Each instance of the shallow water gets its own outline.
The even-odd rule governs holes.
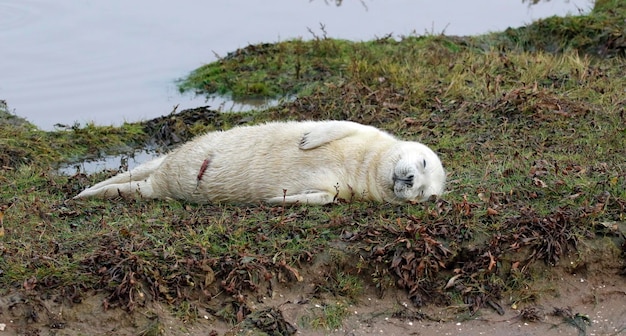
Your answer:
[[[160,155],[161,154],[150,150],[138,150],[134,152],[126,154],[106,156],[98,159],[91,159],[65,165],[59,167],[58,172],[61,174],[70,176],[81,173],[90,174],[107,170],[112,170],[127,171],[136,167]]]
[[[251,43],[272,42],[301,37],[307,39],[312,37],[309,29],[321,37],[320,23],[324,24],[327,36],[355,40],[367,40],[388,34],[401,35],[445,32],[449,35],[471,35],[520,26],[539,18],[555,15],[577,14],[591,8],[589,0],[556,0],[530,5],[519,0],[447,0],[443,1],[409,0],[384,1],[380,0],[344,1],[340,7],[333,1],[314,0],[310,1],[276,0],[269,2],[245,0],[221,1],[109,0],[105,1],[85,0],[0,0],[0,99],[6,99],[12,112],[27,119],[43,129],[53,129],[56,123],[68,125],[92,121],[98,124],[113,124],[152,118],[170,113],[177,104],[178,110],[207,104],[225,110],[243,108],[223,99],[212,100],[207,103],[203,97],[182,96],[178,93],[174,81],[201,65]]]

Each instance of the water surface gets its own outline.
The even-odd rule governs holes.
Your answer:
[[[444,32],[449,35],[474,35],[524,25],[536,19],[554,15],[577,14],[592,8],[588,0],[554,0],[533,5],[517,0],[362,0],[344,1],[340,7],[333,1],[278,0],[266,1],[241,0],[219,1],[195,0],[172,1],[158,0],[82,0],[0,0],[0,99],[7,100],[12,112],[27,119],[43,129],[53,129],[56,123],[67,124],[93,122],[106,125],[152,118],[170,113],[177,104],[179,109],[205,105],[204,97],[180,96],[173,82],[196,68],[236,49],[254,43],[278,41],[301,37],[306,39],[313,38],[309,30],[321,36],[320,23],[324,25],[327,36],[355,40],[366,40],[391,34],[395,36]],[[214,108],[231,109],[232,102],[216,100],[207,102]]]

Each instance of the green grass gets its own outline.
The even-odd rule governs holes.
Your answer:
[[[253,45],[229,54],[217,62],[205,65],[192,72],[189,77],[180,82],[181,91],[194,89],[200,92],[214,94],[231,94],[233,98],[275,97],[297,92],[305,88],[307,83],[325,78],[335,72],[341,72],[343,65],[348,59],[348,54],[353,51],[351,42],[326,39],[324,38],[308,43],[297,39],[286,43]]]
[[[626,114],[626,65],[621,44],[624,34],[612,24],[625,15],[621,1],[599,2],[589,16],[546,19],[521,28],[479,37],[413,36],[396,41],[389,38],[359,43],[317,37],[310,41],[294,41],[248,46],[194,72],[180,87],[210,94],[230,94],[234,97],[297,95],[296,99],[259,113],[224,114],[198,109],[122,127],[74,126],[46,133],[2,111],[0,122],[0,271],[0,287],[4,293],[20,290],[59,296],[61,300],[80,301],[82,296],[104,293],[107,306],[135,310],[154,300],[168,304],[184,320],[192,320],[202,308],[231,323],[238,323],[253,310],[248,295],[271,295],[277,283],[315,282],[317,292],[357,303],[364,287],[371,285],[382,295],[393,285],[405,289],[413,305],[461,303],[472,314],[490,302],[502,305],[529,302],[555,290],[536,284],[556,267],[568,269],[563,260],[575,261],[576,267],[616,274],[625,267],[621,248],[626,230]],[[402,138],[424,142],[439,153],[449,175],[446,195],[438,201],[415,205],[341,204],[325,207],[218,204],[202,206],[175,201],[119,200],[70,200],[82,189],[114,173],[66,176],[55,173],[60,164],[144,146],[173,146],[203,132],[270,120],[330,119],[352,120],[380,127]],[[307,325],[332,329],[341,325],[340,310],[341,306],[328,305],[306,318]],[[314,264],[322,270],[307,272]]]
[[[626,5],[618,0],[598,1],[589,15],[554,17],[539,20],[526,26],[473,37],[440,36],[404,36],[398,41],[388,36],[373,41],[357,42],[330,39],[325,36],[315,36],[310,40],[295,39],[273,44],[264,43],[239,49],[216,61],[198,68],[179,81],[179,90],[209,95],[230,95],[234,100],[252,98],[276,98],[297,94],[302,97],[324,88],[329,89],[353,81],[362,81],[368,83],[368,88],[383,83],[390,85],[398,83],[396,76],[407,74],[403,69],[422,59],[425,63],[439,65],[437,72],[442,77],[449,77],[449,67],[459,66],[464,67],[471,62],[449,62],[452,56],[468,50],[476,53],[493,51],[492,57],[497,57],[501,53],[515,52],[540,53],[577,53],[581,55],[612,57],[625,55],[626,45],[626,32],[623,21],[626,16]],[[427,97],[428,93],[422,85],[430,83],[419,77],[425,69],[418,66],[414,75],[421,79],[413,82],[418,86],[404,89],[416,99]],[[507,63],[500,69],[485,69],[491,74],[506,74],[519,72],[547,70],[541,65],[534,63],[521,69],[509,68]],[[446,90],[465,85],[463,73],[458,75]],[[559,79],[557,73],[543,81],[549,84]],[[474,68],[480,65],[472,63]]]
[[[346,318],[349,313],[346,305],[341,303],[331,303],[327,304],[319,305],[308,314],[301,317],[299,323],[303,327],[309,329],[309,328],[316,329],[323,329],[331,331],[342,327],[344,319]]]

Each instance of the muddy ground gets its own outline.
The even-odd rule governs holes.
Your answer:
[[[85,295],[86,299],[77,304],[60,303],[51,298],[41,298],[37,293],[26,291],[16,292],[0,298],[0,335],[234,335],[245,330],[243,334],[261,334],[261,329],[271,335],[288,334],[292,332],[302,335],[532,335],[626,335],[626,280],[620,275],[574,274],[556,269],[550,277],[544,280],[557,288],[552,294],[544,296],[535,304],[518,307],[503,305],[504,314],[500,315],[495,309],[483,309],[473,315],[468,314],[463,307],[443,307],[429,306],[424,309],[417,309],[410,304],[404,291],[390,290],[383,298],[379,298],[374,288],[367,288],[359,301],[346,306],[348,314],[340,327],[332,330],[304,328],[298,325],[301,317],[323,309],[324,304],[333,302],[334,297],[326,297],[321,300],[314,298],[314,285],[306,280],[276,289],[272,298],[262,297],[255,303],[254,310],[265,312],[265,320],[254,316],[241,323],[241,328],[227,324],[208,311],[200,312],[201,316],[196,321],[186,322],[173,316],[171,311],[161,303],[154,302],[130,314],[122,309],[104,309],[104,295]],[[249,328],[257,323],[263,327],[258,329]]]

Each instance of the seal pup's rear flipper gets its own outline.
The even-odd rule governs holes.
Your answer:
[[[90,197],[112,198],[121,195],[128,196],[137,193],[144,197],[153,198],[153,189],[149,179],[161,164],[166,157],[166,155],[160,157],[145,163],[129,171],[119,174],[92,186],[86,189],[74,197],[74,199]]]
[[[138,195],[147,198],[154,198],[154,192],[149,178],[141,181],[133,181],[109,184],[96,188],[92,187],[83,191],[73,198],[76,199],[89,197],[110,198],[121,196],[127,196]]]

